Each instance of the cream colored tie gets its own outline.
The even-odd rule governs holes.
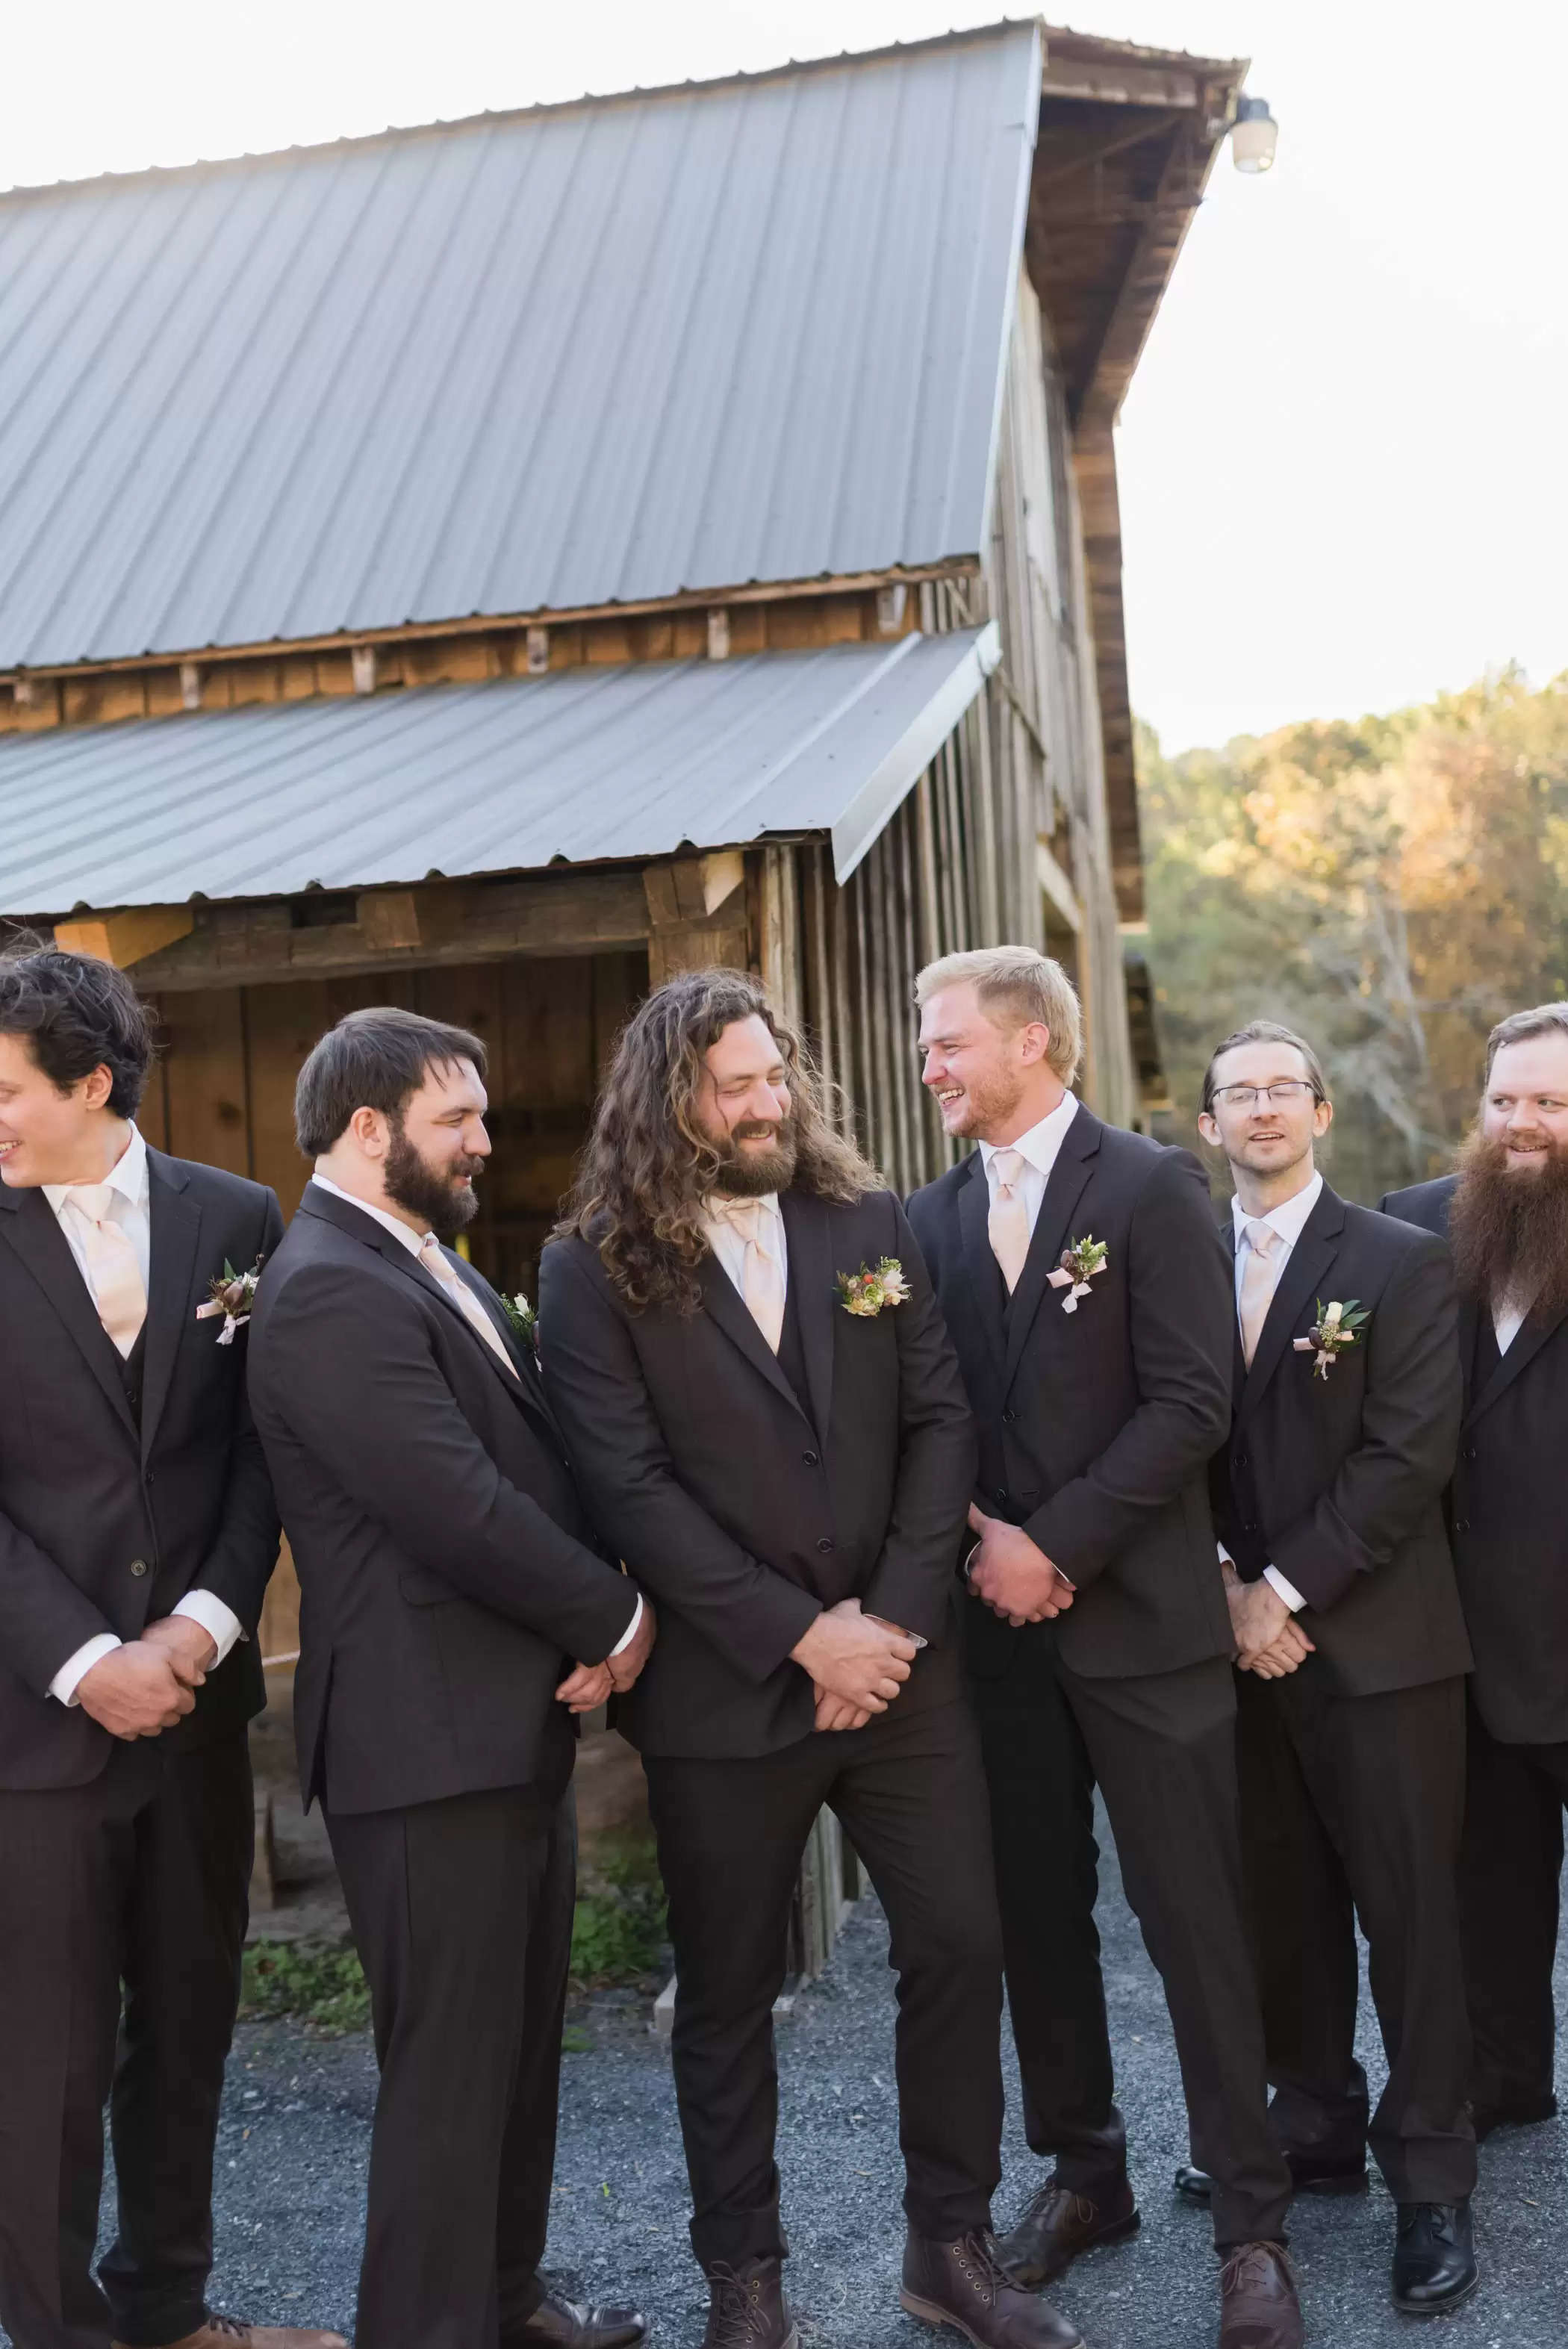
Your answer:
[[[1280,1235],[1264,1220],[1248,1220],[1243,1227],[1248,1245],[1240,1293],[1239,1309],[1243,1360],[1251,1367],[1275,1289],[1279,1269]]]
[[[729,1223],[746,1243],[741,1289],[743,1299],[771,1350],[777,1355],[781,1339],[787,1294],[783,1271],[770,1244],[773,1234],[773,1214],[761,1200],[714,1199],[710,1202],[711,1211]]]
[[[129,1359],[147,1318],[147,1296],[135,1246],[109,1212],[117,1194],[110,1183],[70,1185],[66,1203],[77,1212],[83,1254],[86,1257],[90,1288],[103,1328],[123,1358]]]
[[[449,1290],[472,1327],[514,1379],[520,1376],[500,1336],[477,1296],[446,1259],[437,1236],[432,1232],[422,1236],[418,1258],[426,1269]]]
[[[1010,1296],[1015,1290],[1026,1261],[1031,1238],[1027,1211],[1019,1188],[1026,1162],[1017,1151],[1001,1150],[994,1153],[991,1163],[996,1178],[996,1189],[988,1212],[988,1236],[991,1247],[1001,1268]]]

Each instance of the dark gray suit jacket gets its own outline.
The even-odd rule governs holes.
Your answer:
[[[413,1253],[373,1217],[313,1184],[260,1288],[251,1340],[251,1399],[301,1581],[302,1651],[294,1702],[302,1787],[339,1813],[383,1811],[476,1790],[530,1785],[551,1802],[563,1794],[573,1764],[575,1723],[552,1693],[574,1661],[603,1661],[630,1626],[637,1591],[593,1547],[531,1350],[516,1346],[497,1299],[480,1277],[449,1251],[449,1260],[481,1299],[520,1373],[513,1378]]]
[[[1462,1423],[1449,1502],[1449,1526],[1460,1591],[1475,1657],[1473,1694],[1488,1729],[1503,1744],[1568,1744],[1568,1518],[1563,1503],[1568,1423],[1568,1316],[1530,1312],[1506,1352],[1499,1356],[1490,1327],[1474,1301],[1460,1300],[1458,1342],[1465,1385]],[[1456,1178],[1449,1176],[1390,1194],[1380,1203],[1386,1213],[1445,1237]]]
[[[0,1789],[83,1785],[103,1771],[114,1741],[81,1707],[66,1708],[46,1693],[57,1671],[88,1640],[108,1631],[130,1640],[197,1585],[211,1590],[253,1631],[278,1551],[278,1516],[245,1398],[246,1330],[220,1347],[218,1323],[195,1317],[226,1260],[242,1272],[277,1247],[284,1226],[273,1192],[226,1173],[148,1150],[150,1265],[139,1430],[127,1397],[122,1360],[106,1333],[60,1225],[42,1190],[0,1187]],[[241,1727],[264,1702],[259,1659],[251,1640],[240,1642],[198,1693],[195,1712],[164,1737],[188,1746]]]

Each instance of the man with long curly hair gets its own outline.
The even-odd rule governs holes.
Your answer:
[[[955,1563],[975,1468],[975,1437],[955,1358],[902,1206],[830,1123],[799,1037],[748,975],[718,968],[677,977],[644,1003],[619,1042],[568,1213],[542,1260],[540,1323],[547,1385],[584,1496],[603,1534],[660,1609],[661,1637],[623,1720],[645,1763],[677,1965],[673,2062],[693,2197],[692,2242],[711,2285],[707,2349],[794,2349],[798,2336],[783,2299],[771,2006],[785,1976],[792,1891],[817,1810],[830,1803],[860,1850],[889,1914],[898,1985],[897,2066],[908,2219],[902,2304],[928,2322],[954,2323],[984,2349],[1074,2349],[1078,2331],[999,2269],[989,2235],[989,2199],[999,2177],[1001,1954],[983,1775],[954,1640]]]

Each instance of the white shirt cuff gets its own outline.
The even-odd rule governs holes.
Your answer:
[[[611,1658],[619,1655],[632,1644],[637,1635],[644,1615],[644,1600],[639,1593],[634,1614],[626,1630],[609,1653]]]
[[[194,1588],[176,1604],[171,1613],[194,1620],[209,1632],[216,1644],[216,1654],[207,1670],[215,1670],[226,1658],[237,1641],[244,1636],[240,1619],[228,1606],[211,1592]]]
[[[1302,1611],[1308,1602],[1275,1567],[1270,1565],[1264,1568],[1264,1577],[1294,1614]]]
[[[94,1665],[123,1644],[116,1634],[107,1633],[95,1636],[80,1647],[58,1671],[49,1684],[49,1694],[67,1707],[76,1707],[79,1701],[76,1692],[80,1681]]]

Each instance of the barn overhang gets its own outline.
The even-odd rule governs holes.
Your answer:
[[[0,912],[33,917],[385,887],[577,864],[630,862],[811,835],[830,837],[837,879],[846,880],[981,689],[1000,655],[995,624],[944,635],[909,634],[892,645],[564,670],[545,677],[331,698],[0,739]]]

